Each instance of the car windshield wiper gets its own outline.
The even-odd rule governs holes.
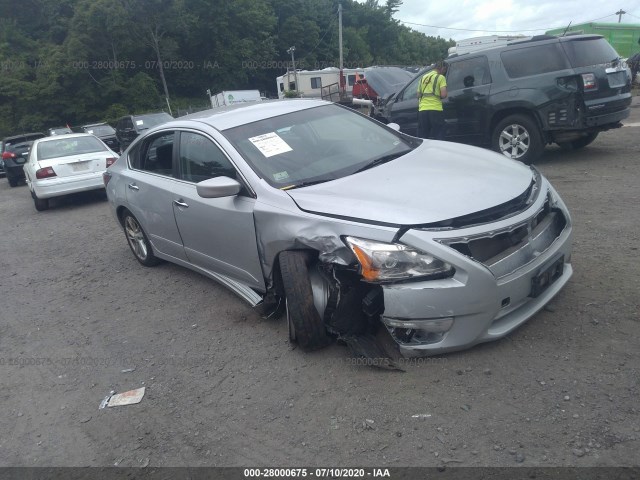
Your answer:
[[[399,153],[395,153],[389,154],[379,157],[360,168],[352,173],[358,173],[388,162],[404,155],[408,153],[411,150],[405,151]]]
[[[306,181],[296,184],[294,184],[279,188],[282,190],[288,190],[293,189],[310,186],[322,183],[324,183],[333,179],[329,178],[331,179],[326,179],[311,181]]]

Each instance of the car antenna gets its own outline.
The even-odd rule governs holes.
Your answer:
[[[563,33],[562,35],[563,37],[567,35],[566,34],[568,30],[569,29],[572,22],[573,21],[570,21]]]

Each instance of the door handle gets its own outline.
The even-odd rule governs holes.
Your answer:
[[[186,203],[184,203],[183,199],[178,199],[180,200],[174,200],[173,203],[180,207],[187,208],[190,206]]]
[[[135,191],[139,190],[139,187],[134,183],[130,183],[129,185],[128,183],[128,188],[132,190],[137,190]]]

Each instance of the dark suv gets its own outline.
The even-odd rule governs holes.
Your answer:
[[[92,134],[104,142],[109,148],[115,152],[120,152],[120,145],[116,137],[116,130],[108,124],[103,122],[93,124],[85,125],[79,128],[79,132]]]
[[[172,116],[163,112],[158,113],[154,113],[138,115],[129,115],[122,117],[117,121],[116,128],[116,137],[120,145],[121,151],[125,150],[141,132],[153,127],[167,122],[174,119]]]
[[[4,138],[2,142],[2,158],[7,179],[11,187],[17,186],[19,181],[25,177],[23,166],[26,162],[30,149],[31,145],[36,139],[45,137],[44,133],[31,133]]]
[[[545,145],[554,142],[566,148],[581,148],[594,141],[599,132],[622,126],[620,122],[629,115],[631,100],[631,80],[629,70],[620,62],[618,54],[601,35],[577,35],[568,37],[539,36],[524,40],[510,42],[503,46],[452,56],[446,59],[447,71],[448,96],[443,102],[446,123],[445,140],[488,147],[525,163],[533,163],[541,154]],[[400,91],[386,101],[378,113],[384,120],[399,124],[401,131],[411,135],[417,135],[417,87],[421,77],[429,69],[425,69]]]

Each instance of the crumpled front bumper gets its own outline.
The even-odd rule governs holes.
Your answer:
[[[410,357],[433,355],[465,349],[474,345],[503,337],[525,322],[541,309],[560,291],[572,275],[571,258],[571,220],[565,205],[550,185],[545,181],[545,188],[534,204],[516,216],[488,224],[450,231],[410,230],[400,238],[401,242],[429,253],[454,266],[457,271],[452,278],[391,284],[383,286],[384,304],[383,322],[404,356]],[[525,228],[526,232],[520,242],[489,259],[479,259],[451,247],[475,239],[487,241],[517,232],[519,228]],[[544,208],[546,219],[537,223]]]

